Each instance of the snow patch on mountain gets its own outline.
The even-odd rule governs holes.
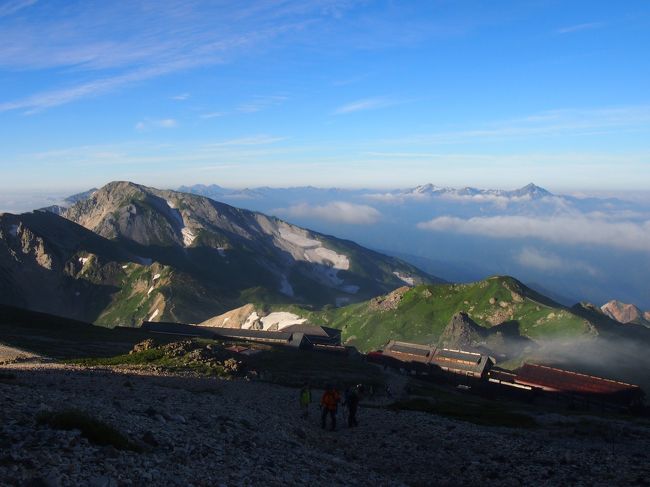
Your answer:
[[[197,236],[189,229],[186,227],[181,228],[181,233],[183,237],[183,242],[186,247],[191,245]]]
[[[257,312],[252,312],[248,317],[241,327],[243,329],[250,329],[258,322],[260,318]]]
[[[348,270],[350,266],[349,260],[347,256],[337,253],[329,249],[322,247],[317,248],[312,251],[321,259],[316,259],[316,261],[320,261],[320,263],[326,262],[330,262],[335,269],[344,270]],[[305,253],[308,255],[311,253],[309,251]]]
[[[278,242],[280,247],[290,252],[295,259],[317,264],[313,267],[314,274],[324,283],[330,286],[341,287],[345,281],[338,276],[338,272],[342,270],[349,270],[350,266],[350,262],[348,257],[325,247],[321,241],[309,237],[307,233],[294,228],[286,224],[278,227],[278,233],[282,240]]]
[[[151,321],[158,316],[159,312],[159,311],[157,308],[151,315],[148,320],[149,321]]]
[[[289,312],[274,312],[260,319],[263,330],[268,330],[273,327],[281,331],[282,329],[292,325],[302,324],[306,322],[307,318],[300,318],[299,316]]]
[[[91,258],[89,257],[81,257],[78,259],[81,264],[83,265]]]
[[[177,208],[176,204],[170,200],[165,200],[170,209],[172,215],[176,221],[180,232],[182,236],[184,246],[188,247],[192,244],[196,237],[193,231],[188,228],[185,224],[183,217],[181,213]]]
[[[303,235],[289,228],[281,227],[279,230],[280,237],[285,240],[299,247],[306,248],[320,247],[322,244],[320,241],[308,238],[306,235]]]
[[[396,271],[392,273],[398,278],[410,286],[414,286],[415,282],[414,278],[407,275],[404,275]]]

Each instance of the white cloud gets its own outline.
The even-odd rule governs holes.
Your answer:
[[[564,259],[555,254],[538,250],[530,247],[525,247],[515,257],[515,261],[522,266],[546,272],[562,272],[583,271],[595,277],[599,272],[593,267],[581,261]]]
[[[426,222],[418,223],[418,229],[484,236],[494,238],[534,238],[555,243],[575,245],[580,244],[604,246],[639,251],[650,252],[650,220],[642,222],[624,221],[613,222],[606,219],[567,215],[554,217],[497,216],[491,217],[476,217],[465,219],[448,216],[438,217]]]
[[[560,34],[566,34],[586,30],[596,29],[604,26],[604,23],[600,22],[592,22],[590,23],[586,23],[578,24],[561,28],[555,31]]]
[[[174,119],[170,118],[163,119],[146,119],[137,123],[134,128],[139,131],[147,131],[156,128],[174,128],[178,126],[178,122]]]
[[[319,206],[313,206],[305,203],[292,206],[288,208],[282,208],[272,211],[289,217],[302,217],[313,218],[332,222],[350,224],[370,225],[376,223],[381,217],[381,213],[373,207],[366,205],[362,205],[339,201],[335,201]]]
[[[318,2],[259,2],[252,6],[247,2],[224,3],[220,2],[163,2],[155,8],[143,7],[140,2],[100,2],[91,6],[83,2],[72,3],[64,9],[49,8],[42,1],[48,15],[21,16],[12,14],[37,2],[31,0],[15,0],[0,4],[0,14],[3,24],[0,34],[0,68],[22,72],[54,69],[66,76],[48,76],[54,81],[48,88],[0,104],[0,111],[24,109],[29,113],[108,93],[136,83],[173,73],[230,62],[249,50],[261,47],[270,48],[288,38],[305,36],[305,27],[335,16]],[[242,107],[243,111],[259,111],[259,99],[257,104]],[[114,36],[117,28],[120,36]]]
[[[333,113],[338,115],[343,114],[353,113],[355,112],[369,110],[387,107],[396,104],[396,101],[381,97],[375,98],[368,98],[355,101],[336,108]]]
[[[172,97],[172,100],[180,101],[184,101],[190,98],[190,94],[188,93],[181,93],[183,94],[176,95]]]

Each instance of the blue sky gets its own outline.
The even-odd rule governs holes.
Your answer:
[[[494,1],[280,1],[86,1],[0,0],[0,192],[76,191],[122,178],[163,188],[195,183],[214,183],[230,187],[308,185],[354,187],[405,187],[430,182],[441,185],[514,188],[532,181],[556,191],[641,191],[650,186],[650,4],[646,1]]]

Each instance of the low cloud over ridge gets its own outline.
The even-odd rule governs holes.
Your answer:
[[[381,217],[381,213],[371,206],[355,204],[341,201],[336,201],[321,205],[311,205],[304,203],[291,206],[287,208],[280,208],[273,211],[276,213],[291,217],[303,217],[314,218],[333,222],[351,224],[370,225],[376,223]]]
[[[605,246],[638,251],[650,252],[650,219],[642,222],[624,221],[609,221],[605,219],[581,216],[534,217],[505,215],[507,216],[477,217],[465,219],[448,216],[438,217],[418,224],[418,229],[484,236],[494,238],[534,238],[560,244],[581,244]]]
[[[578,271],[585,272],[593,276],[598,275],[598,271],[593,267],[584,262],[569,259],[565,259],[555,254],[528,247],[524,247],[515,257],[515,261],[522,266],[546,272],[569,272]]]

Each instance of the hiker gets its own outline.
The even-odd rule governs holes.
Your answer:
[[[321,426],[325,430],[327,417],[329,415],[331,419],[331,429],[333,432],[336,428],[336,418],[338,403],[340,399],[340,396],[337,390],[334,386],[328,384],[320,402],[321,406]]]
[[[311,391],[309,384],[305,383],[300,391],[299,402],[302,413],[302,417],[307,420],[309,411],[309,404],[312,402]]]
[[[344,404],[347,408],[348,412],[348,416],[347,421],[350,428],[358,426],[356,415],[360,399],[359,395],[361,392],[360,386],[356,386],[351,388],[346,391],[346,395]]]

